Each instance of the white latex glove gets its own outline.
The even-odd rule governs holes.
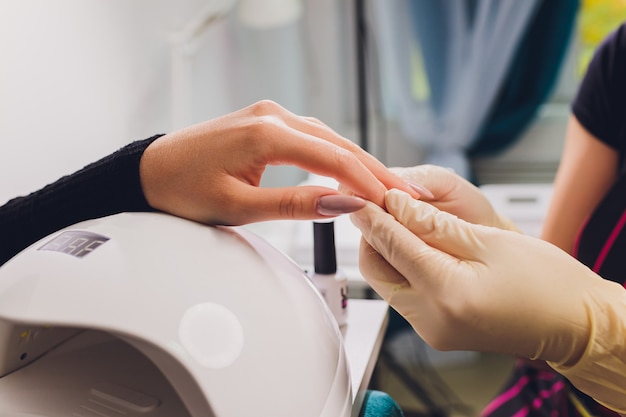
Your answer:
[[[425,341],[439,350],[471,350],[495,352],[549,361],[550,365],[570,379],[575,385],[609,407],[626,413],[626,291],[618,284],[603,279],[563,251],[544,241],[497,228],[470,224],[396,189],[386,192],[387,213],[373,204],[350,216],[363,235],[360,257],[360,270],[371,286],[393,307],[406,318]]]
[[[406,168],[391,168],[391,171],[408,182],[421,185],[433,194],[433,198],[422,197],[422,200],[427,201],[441,210],[451,213],[468,222],[478,224],[497,227],[502,229],[519,231],[512,221],[496,212],[484,194],[474,185],[451,170],[440,166],[432,165],[420,165]]]

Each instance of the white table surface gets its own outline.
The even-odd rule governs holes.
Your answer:
[[[346,354],[350,368],[353,397],[352,417],[358,416],[361,408],[364,396],[368,388],[373,371],[377,361],[388,321],[388,304],[381,300],[359,299],[349,299],[348,304],[348,317],[347,324],[343,332]]]

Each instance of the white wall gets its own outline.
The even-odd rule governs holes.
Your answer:
[[[25,0],[17,2],[1,2],[0,7],[0,170],[1,179],[0,201],[31,191],[133,140],[143,138],[168,128],[168,99],[169,56],[166,33],[192,12],[198,1],[172,2],[160,0],[108,1],[54,0]]]
[[[168,36],[187,22],[211,0],[21,0],[0,2],[0,204],[12,197],[30,192],[76,170],[132,141],[170,130],[170,54]],[[260,33],[237,25],[235,13],[209,28],[201,38],[201,47],[194,59],[193,122],[219,116],[263,98],[272,98],[297,113],[316,116],[340,131],[346,116],[346,81],[345,44],[337,41],[344,19],[340,0],[317,0],[305,2],[305,18],[297,24]],[[288,170],[286,182],[295,183],[303,176],[298,170]],[[284,172],[275,173],[271,170],[267,175],[279,185],[285,178]]]

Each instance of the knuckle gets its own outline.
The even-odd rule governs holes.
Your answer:
[[[298,219],[301,213],[305,212],[306,206],[306,202],[304,198],[300,195],[294,192],[286,194],[282,197],[279,203],[279,214],[282,218],[291,219]]]
[[[273,101],[268,99],[263,99],[251,105],[251,110],[254,115],[261,116],[266,115],[275,114],[282,111],[284,109],[280,105]]]
[[[315,117],[311,116],[302,116],[302,120],[303,119],[311,123],[319,125],[324,126],[326,127],[327,125],[319,119]]]
[[[281,123],[277,117],[273,115],[261,115],[254,118],[248,126],[249,138],[252,139],[257,139],[264,140],[272,137],[276,135]]]
[[[339,147],[335,147],[335,150],[333,154],[334,162],[340,169],[348,171],[352,169],[357,160],[356,156],[350,151],[346,149]]]

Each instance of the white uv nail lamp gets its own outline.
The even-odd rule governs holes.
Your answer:
[[[4,417],[103,417],[114,416],[223,417],[286,416],[337,417],[349,416],[352,406],[350,380],[341,334],[326,304],[295,263],[254,234],[240,229],[210,227],[164,214],[150,213],[126,213],[83,222],[55,233],[30,246],[0,268],[0,415]]]

